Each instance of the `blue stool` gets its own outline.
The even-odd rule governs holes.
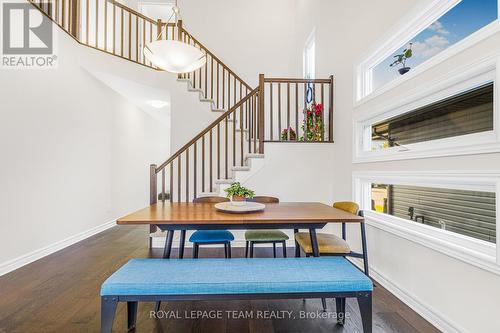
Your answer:
[[[194,232],[188,240],[193,243],[193,258],[198,258],[200,245],[219,244],[223,244],[225,252],[225,258],[231,258],[231,247],[230,242],[234,240],[234,235],[230,232],[226,230],[199,230]]]
[[[225,256],[227,258],[231,258],[231,247],[230,242],[234,240],[234,235],[227,230],[199,230],[194,232],[188,240],[193,243],[193,258],[198,258],[199,252],[199,245],[224,244]],[[194,203],[213,203],[226,202],[230,200],[224,197],[212,196],[208,196],[204,197],[200,197],[193,200]]]

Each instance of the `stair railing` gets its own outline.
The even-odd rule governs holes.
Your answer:
[[[143,49],[146,44],[157,39],[182,40],[201,49],[207,56],[207,64],[194,72],[184,74],[179,77],[190,82],[192,88],[201,92],[205,100],[213,101],[213,107],[224,111],[228,110],[251,91],[251,87],[209,50],[187,31],[183,27],[182,19],[175,23],[167,23],[150,18],[114,0],[27,0],[79,43],[97,50],[152,68],[156,69],[144,56]]]
[[[150,203],[154,205],[159,199],[165,201],[190,202],[201,193],[214,193],[214,184],[218,181],[231,181],[233,168],[245,166],[245,154],[264,154],[264,142],[333,142],[333,76],[327,79],[267,78],[260,73],[258,87],[245,96],[159,166],[151,165]]]
[[[179,28],[182,33],[182,41],[199,48],[207,54],[207,61],[205,65],[199,69],[189,73],[181,74],[178,78],[188,81],[193,89],[197,90],[202,94],[204,99],[213,101],[214,109],[228,110],[249,93],[253,90],[250,86],[216,56],[187,31],[182,28],[182,21],[178,21]]]
[[[257,154],[263,151],[263,142],[259,140],[259,133],[262,129],[263,119],[258,110],[259,100],[259,91],[257,87],[229,109],[159,166],[152,164],[150,168],[150,204],[156,204],[159,199],[163,202],[167,200],[181,202],[181,201],[190,202],[201,194],[214,192],[214,186],[217,181],[231,179],[234,168],[245,166],[245,159],[250,154]]]

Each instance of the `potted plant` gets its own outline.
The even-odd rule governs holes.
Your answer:
[[[295,141],[296,139],[296,133],[291,127],[287,129],[283,129],[281,133],[281,140],[284,141]]]
[[[395,66],[400,65],[403,67],[397,70],[402,75],[403,75],[408,72],[411,68],[406,66],[406,61],[410,58],[412,57],[412,43],[409,43],[409,44],[408,48],[404,49],[401,54],[398,54],[393,57],[397,59],[391,64],[390,63],[390,67],[394,67]]]
[[[322,115],[324,108],[323,104],[317,104],[314,102],[309,106],[304,109],[304,123],[300,126],[305,135],[299,138],[299,141],[304,141],[304,136],[306,137],[307,141],[322,141],[324,132],[323,124],[322,119]]]
[[[231,203],[236,206],[242,206],[246,204],[246,199],[250,198],[254,198],[255,192],[242,186],[239,182],[234,182],[236,183],[232,183],[230,187],[224,190],[227,194],[227,197],[231,199]]]

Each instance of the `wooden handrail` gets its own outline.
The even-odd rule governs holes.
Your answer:
[[[156,20],[155,20],[140,13],[115,0],[106,0],[107,2],[112,4],[128,12],[153,24],[156,24]]]
[[[226,70],[238,80],[247,88],[250,90],[254,89],[242,79],[240,77],[215,55],[209,50],[200,42],[188,32],[185,30],[183,31],[197,44],[208,54],[216,61],[222,65]]]
[[[315,83],[322,84],[320,83],[328,84],[330,83],[330,79],[309,79],[303,78],[305,79],[299,78],[265,78],[264,80],[265,82],[282,83]]]
[[[162,171],[165,167],[176,159],[180,155],[184,152],[197,141],[201,138],[207,133],[214,128],[224,120],[232,113],[256,94],[259,90],[259,88],[256,88],[253,90],[236,104],[232,108],[225,112],[187,143],[179,149],[168,159],[163,163],[160,166],[156,167],[156,172],[157,174]]]

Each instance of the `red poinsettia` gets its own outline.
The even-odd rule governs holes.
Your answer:
[[[323,104],[315,104],[314,107],[316,116],[320,116],[321,115],[324,108]]]

